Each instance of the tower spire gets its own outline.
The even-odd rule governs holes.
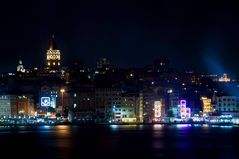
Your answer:
[[[19,55],[19,64],[22,65],[21,55],[20,57]]]
[[[55,38],[54,34],[53,33],[50,40],[48,51],[47,49],[47,54],[46,59],[47,69],[51,69],[53,70],[58,68],[59,66],[60,68],[61,62],[61,55],[60,51],[57,47],[56,45]]]
[[[57,50],[56,42],[55,41],[55,37],[53,33],[49,46],[49,50]]]

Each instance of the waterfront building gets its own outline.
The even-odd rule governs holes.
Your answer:
[[[5,116],[17,115],[17,108],[16,95],[0,95],[0,117]]]
[[[119,123],[131,123],[140,122],[139,119],[139,108],[140,104],[139,99],[140,99],[137,95],[133,94],[123,94],[121,98],[121,105],[114,105],[112,109],[112,116],[113,114],[112,122]]]
[[[97,119],[95,120],[98,122],[111,122],[113,117],[112,116],[112,110],[113,106],[121,106],[121,92],[119,88],[116,88],[113,87],[109,88],[95,88],[95,99],[96,115]]]
[[[82,86],[74,88],[69,92],[70,100],[70,105],[69,103],[70,108],[74,113],[74,114],[78,121],[83,122],[93,122],[93,121],[95,117],[95,90],[93,86],[88,86],[84,85],[86,86]]]
[[[35,109],[33,96],[29,95],[20,95],[16,97],[17,109],[17,115],[33,116],[35,115]]]
[[[34,100],[32,95],[1,95],[0,98],[0,116],[17,116],[22,115],[29,116],[33,116],[35,115],[35,111]]]
[[[143,121],[147,123],[148,123],[152,122],[156,120],[156,121],[161,120],[158,118],[162,118],[165,117],[165,99],[161,96],[159,95],[158,90],[159,89],[155,89],[153,90],[150,89],[148,90],[143,91]],[[160,101],[160,109],[161,113],[160,117],[155,118],[156,111],[155,108],[155,103],[156,101]]]
[[[202,103],[203,113],[204,117],[205,115],[209,115],[207,114],[215,111],[214,110],[212,106],[212,100],[209,98],[205,97],[201,97]]]
[[[218,97],[216,98],[215,109],[219,112],[239,112],[239,97],[235,96],[220,96],[222,97]]]

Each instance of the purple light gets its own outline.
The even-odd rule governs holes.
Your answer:
[[[191,109],[186,107],[186,100],[180,100],[180,114],[181,118],[190,118],[191,116]]]
[[[181,106],[185,106],[186,108],[186,100],[180,100],[180,104]]]

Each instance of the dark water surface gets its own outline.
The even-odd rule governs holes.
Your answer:
[[[147,159],[154,158],[171,158],[184,159],[188,158],[197,159],[231,159],[229,158],[238,159],[239,157],[239,127],[220,126],[194,125],[124,125],[109,125],[87,126],[65,126],[60,126],[18,127],[0,127],[0,150],[1,156],[7,156],[7,158],[17,158],[15,157],[24,158],[49,159],[52,158],[76,158],[83,159],[88,158],[101,159],[108,158],[113,159],[117,158],[124,159],[130,158],[135,159],[143,158]]]

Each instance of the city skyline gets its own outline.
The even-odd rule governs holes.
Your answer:
[[[0,139],[1,156],[5,158],[32,158],[37,159],[66,158],[116,158],[143,158],[147,159],[162,158],[179,159],[224,158],[237,159],[239,155],[239,142],[234,139],[239,138],[239,83],[238,58],[239,17],[237,3],[229,0],[219,1],[159,0],[155,1],[143,0],[39,0],[12,0],[2,2],[0,7]]]
[[[13,71],[20,56],[26,66],[33,66],[44,65],[45,54],[51,35],[55,34],[58,45],[62,53],[62,58],[64,65],[75,59],[83,60],[86,64],[93,65],[101,57],[107,57],[112,63],[124,68],[135,67],[140,67],[152,63],[154,59],[161,57],[165,57],[171,61],[171,66],[182,70],[191,69],[202,72],[219,73],[225,73],[238,76],[238,72],[236,67],[238,55],[237,54],[238,50],[237,41],[238,33],[237,29],[238,24],[236,20],[238,16],[235,13],[236,9],[231,2],[219,2],[215,4],[212,2],[201,2],[197,4],[184,1],[172,1],[171,3],[163,1],[152,3],[140,1],[136,3],[130,2],[120,1],[113,3],[109,1],[96,2],[81,2],[45,1],[37,2],[26,1],[10,3],[6,2],[2,3],[1,16],[3,24],[0,27],[1,32],[0,45],[1,53],[2,57],[0,61],[1,71]],[[11,5],[11,14],[8,9]]]
[[[133,67],[122,67],[113,63],[111,63],[112,61],[106,57],[103,56],[101,57],[92,62],[95,62],[90,64],[89,63],[85,63],[84,59],[73,59],[67,63],[62,62],[63,61],[61,57],[59,57],[62,63],[57,62],[56,67],[68,67],[74,63],[74,62],[79,61],[77,62],[82,62],[85,66],[90,67],[97,67],[97,63],[101,60],[106,59],[109,63],[111,65],[118,68],[128,69],[132,69],[141,68],[145,67],[149,65],[156,64],[157,62],[157,60],[167,60],[169,63],[169,68],[174,69],[175,69],[178,71],[183,71],[190,72],[192,71],[196,73],[209,74],[213,74],[221,76],[227,75],[227,72],[203,72],[206,70],[199,70],[201,71],[190,69],[190,67],[186,69],[178,69],[175,65],[171,63],[170,59],[169,59],[165,56],[158,57],[154,59],[149,63],[144,65]],[[20,63],[21,67],[27,66],[26,69],[28,69],[36,67],[44,68],[46,65],[49,66],[49,62],[47,62],[49,59],[48,54],[49,50],[51,51],[52,49],[58,51],[59,51],[58,55],[62,56],[61,51],[58,46],[58,44],[55,39],[55,35],[53,33],[50,38],[48,40],[48,46],[45,52],[45,56],[40,65],[29,65],[29,63],[22,62],[24,61],[22,60],[27,58],[22,58],[20,55],[16,62],[13,70],[6,71],[6,70],[0,73],[13,72],[20,70],[18,69]],[[235,78],[238,76],[233,76],[231,77]],[[233,75],[234,74],[229,74],[229,76]],[[17,70],[16,68],[17,66]]]

